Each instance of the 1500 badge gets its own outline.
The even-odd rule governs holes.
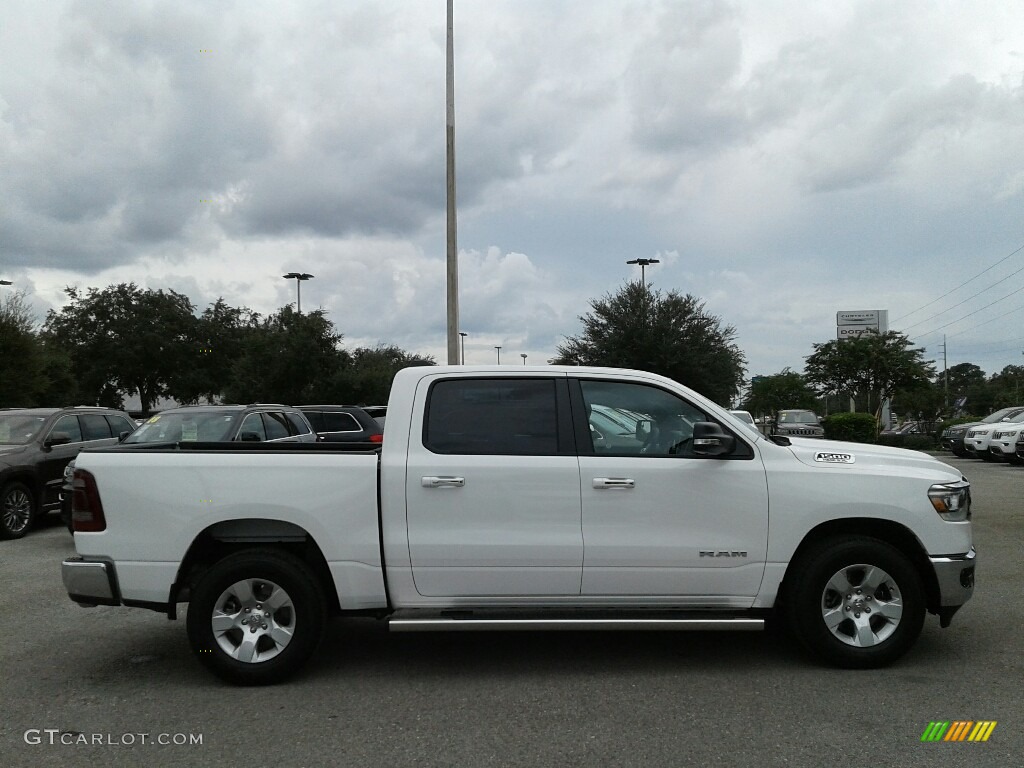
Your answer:
[[[816,452],[814,459],[817,462],[827,463],[850,464],[855,463],[855,456],[845,453],[821,452]]]

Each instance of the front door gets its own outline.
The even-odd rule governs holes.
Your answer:
[[[753,446],[736,433],[737,451],[723,459],[698,457],[690,444],[693,423],[714,420],[703,409],[672,392],[646,384],[617,381],[581,380],[577,391],[582,399],[592,443],[579,448],[585,549],[582,594],[590,596],[644,596],[673,598],[674,603],[697,607],[749,607],[758,591],[765,567],[768,525],[767,474]]]

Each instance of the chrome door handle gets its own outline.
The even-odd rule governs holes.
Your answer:
[[[635,481],[630,478],[615,478],[600,477],[592,479],[592,487],[597,490],[616,489],[621,489],[627,490],[635,488]]]
[[[421,485],[425,488],[452,487],[463,487],[465,484],[465,479],[462,477],[446,476],[425,476],[421,478]]]

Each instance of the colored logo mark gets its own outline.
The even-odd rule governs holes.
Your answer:
[[[936,742],[941,741],[956,742],[969,741],[976,742],[987,741],[997,724],[997,721],[940,721],[929,723],[921,737],[921,742]]]

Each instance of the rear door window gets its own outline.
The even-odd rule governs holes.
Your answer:
[[[277,440],[290,437],[290,433],[288,423],[283,412],[264,412],[263,414],[266,431],[267,440]]]
[[[554,379],[470,379],[454,378],[436,382],[429,392],[424,430],[424,444],[432,452],[445,454],[486,455],[554,455],[559,453],[556,383]]]
[[[299,415],[293,412],[286,412],[285,415],[293,435],[303,435],[310,434],[310,429],[305,420]]]
[[[82,429],[83,439],[87,441],[104,439],[108,439],[112,437],[110,426],[106,419],[102,414],[80,414],[79,419]]]

